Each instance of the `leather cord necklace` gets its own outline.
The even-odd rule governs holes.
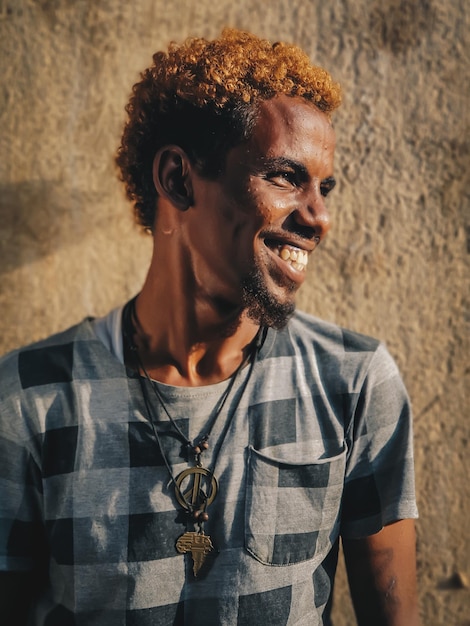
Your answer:
[[[176,550],[182,554],[190,552],[193,560],[193,573],[196,578],[208,554],[214,549],[210,536],[204,533],[204,523],[210,518],[207,510],[218,494],[218,484],[214,471],[220,450],[252,373],[258,352],[264,340],[265,332],[260,330],[251,344],[251,348],[231,377],[229,383],[216,404],[213,417],[205,433],[192,442],[185,435],[169,412],[156,382],[152,380],[141,359],[138,348],[133,339],[138,321],[135,309],[136,297],[125,305],[122,316],[123,330],[123,340],[134,360],[133,366],[138,373],[142,372],[143,376],[138,377],[148,417],[156,443],[174,488],[176,500],[185,512],[189,520],[198,527],[198,531],[187,531],[176,540]],[[149,386],[174,430],[174,434],[182,443],[186,451],[187,461],[194,463],[175,477],[161,441],[161,435],[157,429],[157,415],[149,393]],[[213,456],[213,469],[204,468],[201,456],[209,447],[209,440],[212,430],[228,399],[241,371],[250,362],[250,368],[237,402],[226,421],[220,437],[218,447]]]

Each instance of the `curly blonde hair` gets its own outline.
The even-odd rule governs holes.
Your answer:
[[[152,177],[152,165],[155,154],[161,146],[172,143],[184,149],[201,174],[209,178],[216,177],[223,169],[227,150],[248,139],[254,126],[259,103],[280,94],[304,98],[329,115],[341,102],[340,87],[324,69],[312,65],[308,57],[299,47],[281,42],[272,43],[249,33],[226,28],[219,38],[211,41],[201,38],[190,38],[181,45],[171,43],[167,52],[159,51],[153,57],[153,65],[141,74],[141,80],[134,85],[132,95],[126,109],[128,117],[116,159],[128,197],[134,205],[137,220],[147,229],[151,229],[154,222],[157,196]]]

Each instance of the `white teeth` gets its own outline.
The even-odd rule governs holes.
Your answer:
[[[285,245],[280,245],[274,248],[274,252],[279,256],[286,262],[299,271],[305,271],[308,261],[308,255],[306,251],[300,249]]]

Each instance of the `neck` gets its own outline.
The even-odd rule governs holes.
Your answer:
[[[135,334],[133,339],[138,349],[140,358],[152,379],[178,386],[201,386],[215,383],[230,378],[252,349],[252,343],[260,327],[247,318],[242,310],[231,307],[220,300],[209,298],[195,290],[188,289],[176,280],[162,280],[161,274],[155,279],[151,270],[135,303]]]

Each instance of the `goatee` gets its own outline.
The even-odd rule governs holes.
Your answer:
[[[243,306],[249,318],[260,325],[270,327],[279,330],[285,326],[295,310],[295,300],[280,301],[274,297],[267,287],[263,276],[259,269],[256,268],[242,280],[243,296]],[[284,288],[292,293],[295,289],[295,285],[290,283]]]

